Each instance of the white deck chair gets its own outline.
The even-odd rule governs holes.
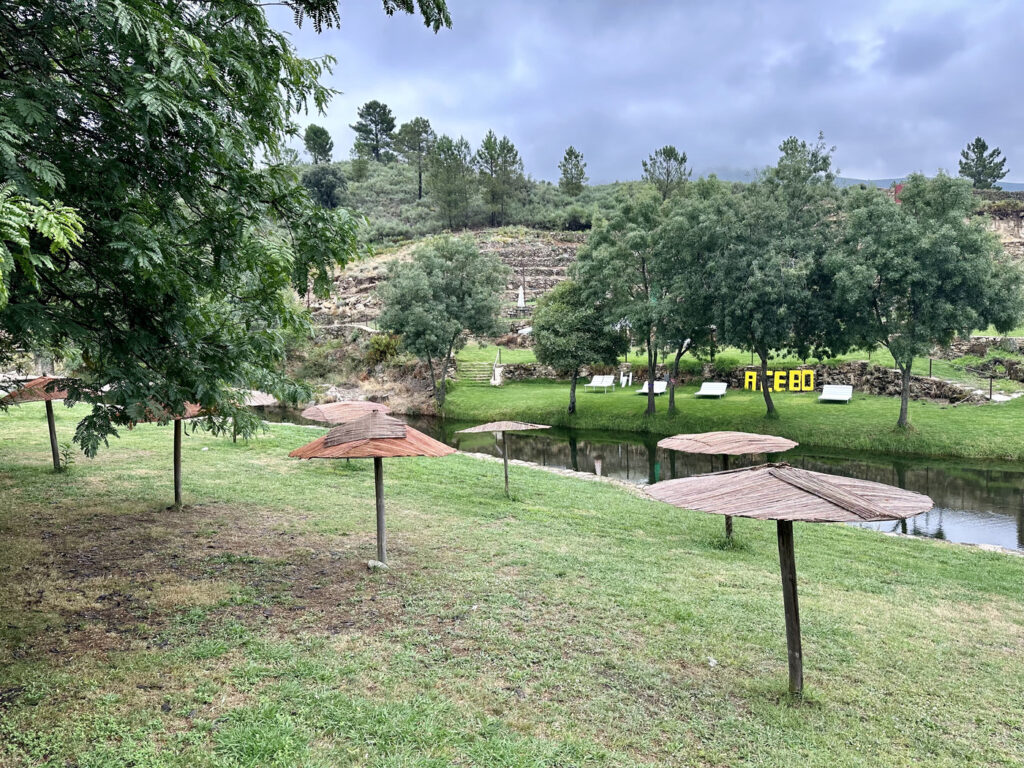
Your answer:
[[[614,389],[615,384],[614,379],[614,375],[595,375],[590,382],[584,384],[584,392],[589,388],[602,389],[605,393],[609,388]]]
[[[822,389],[822,394],[818,397],[819,402],[839,402],[848,403],[852,400],[853,388],[851,385],[824,385]]]
[[[720,398],[724,397],[728,386],[726,382],[703,382],[700,389],[695,393],[695,397],[715,397]]]

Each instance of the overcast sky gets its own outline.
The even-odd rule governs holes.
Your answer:
[[[557,162],[569,143],[583,151],[592,184],[639,177],[641,159],[665,143],[686,151],[696,173],[761,167],[775,161],[779,141],[791,134],[810,139],[821,129],[836,148],[836,163],[842,175],[863,178],[894,177],[913,171],[956,170],[959,150],[977,134],[1004,150],[1010,171],[1007,181],[1024,180],[1024,2],[871,1],[741,1],[671,2],[604,0],[448,0],[454,26],[435,35],[413,17],[386,17],[378,0],[342,0],[342,28],[316,35],[309,24],[295,29],[290,12],[270,8],[272,23],[289,33],[302,56],[334,55],[338,62],[327,83],[341,91],[323,116],[304,116],[301,121],[325,125],[335,140],[335,159],[347,159],[357,107],[372,98],[388,103],[400,123],[419,115],[427,117],[439,134],[464,135],[475,147],[489,127],[513,139],[533,177],[557,180]]]

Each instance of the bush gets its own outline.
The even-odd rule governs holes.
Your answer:
[[[365,358],[367,363],[371,367],[375,367],[380,364],[385,363],[397,357],[399,345],[399,338],[397,335],[385,333],[379,333],[371,336]]]

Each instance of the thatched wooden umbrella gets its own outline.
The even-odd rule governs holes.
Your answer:
[[[383,458],[414,457],[414,456],[439,457],[455,453],[454,449],[408,426],[402,422],[379,411],[369,411],[361,417],[335,427],[325,435],[291,452],[290,457],[308,459],[373,458],[375,488],[377,535],[377,561],[386,566],[387,558],[383,480]]]
[[[509,488],[508,469],[509,453],[506,433],[511,432],[550,429],[550,425],[544,425],[514,421],[496,421],[457,431],[461,433],[477,433],[492,432],[501,434],[502,449],[504,468],[505,495],[510,497]]]
[[[390,409],[386,404],[368,401],[343,401],[311,406],[301,412],[301,416],[306,419],[331,424],[341,424],[357,419],[371,412],[390,413]]]
[[[243,404],[248,407],[272,407],[280,405],[280,402],[271,394],[258,390],[245,390]]]
[[[681,452],[696,454],[718,455],[722,457],[724,470],[729,468],[729,456],[782,453],[796,447],[799,443],[781,437],[752,433],[729,431],[674,435],[658,442],[658,447]],[[727,539],[732,540],[733,528],[732,516],[725,515],[725,530]]]
[[[146,416],[141,421],[146,423],[163,422],[173,420],[174,427],[173,440],[173,472],[174,506],[178,508],[182,507],[182,463],[181,459],[182,439],[182,424],[183,420],[195,418],[204,415],[201,405],[193,403],[184,403],[184,413],[180,415],[173,415],[168,409],[158,406],[150,406],[146,411]]]
[[[44,376],[33,379],[5,395],[0,401],[10,404],[18,404],[43,401],[45,404],[54,472],[61,472],[60,455],[57,440],[52,402],[66,399],[67,392],[57,388],[61,380],[57,378]]]
[[[651,486],[646,490],[650,496],[678,507],[718,514],[777,521],[777,533],[788,649],[790,694],[800,695],[803,689],[802,657],[793,532],[793,522],[832,522],[855,523],[905,519],[929,510],[935,505],[929,497],[883,484],[798,469],[785,464],[768,464],[760,466],[666,481]]]

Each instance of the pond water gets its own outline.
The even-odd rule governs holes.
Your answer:
[[[991,544],[1024,552],[1024,465],[911,458],[874,454],[857,454],[798,448],[778,458],[805,469],[885,483],[929,495],[936,505],[931,511],[906,521],[868,525],[875,528],[966,543]],[[641,485],[723,469],[722,458],[683,454],[657,448],[658,436],[631,433],[556,428],[533,433],[508,433],[510,457],[543,465],[602,475]],[[494,433],[458,434],[457,430],[473,424],[411,417],[405,419],[414,427],[460,450],[501,456],[500,441]],[[263,409],[266,420],[313,425],[292,409]],[[739,467],[761,462],[765,457],[731,457],[730,467]]]

